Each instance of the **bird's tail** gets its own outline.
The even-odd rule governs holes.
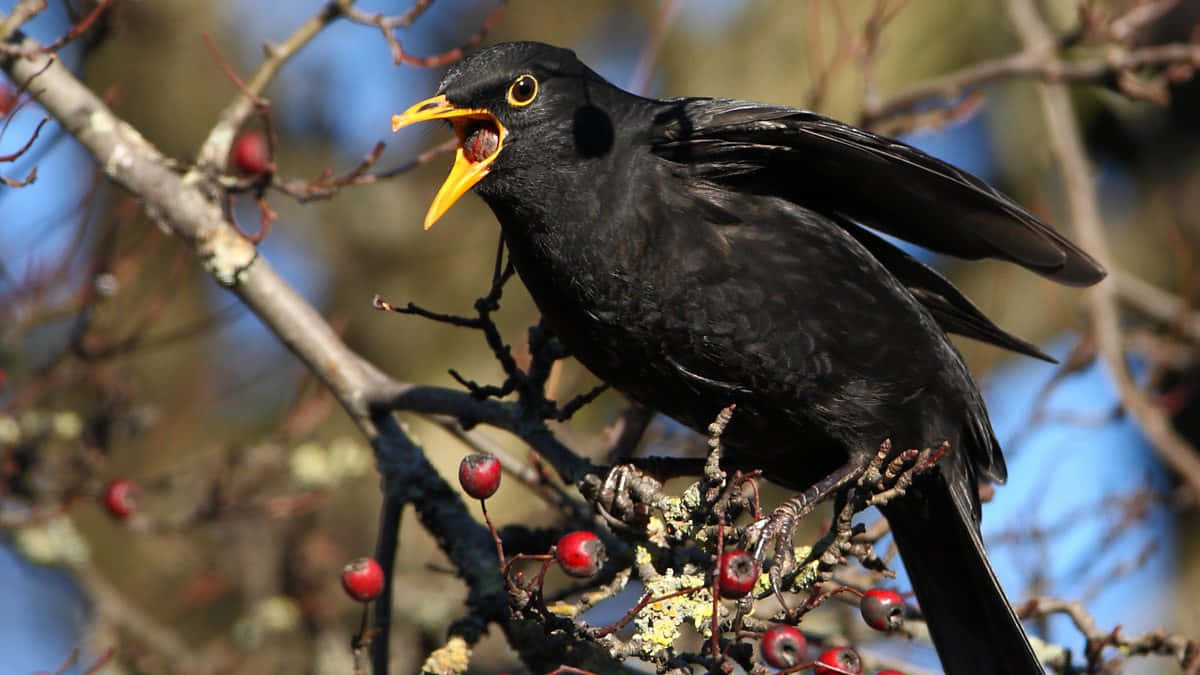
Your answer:
[[[955,492],[941,471],[932,471],[919,477],[912,487],[913,494],[891,501],[884,510],[946,675],[1041,675],[1045,672],[1038,660],[988,561],[976,524],[973,504]]]

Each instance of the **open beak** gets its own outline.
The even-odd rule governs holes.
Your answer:
[[[458,108],[449,102],[443,94],[425,100],[411,107],[402,114],[392,116],[392,132],[417,122],[443,119],[450,121],[459,141],[452,170],[438,192],[426,215],[424,226],[427,230],[464,194],[487,175],[491,165],[502,149],[507,132],[494,115],[483,109]]]

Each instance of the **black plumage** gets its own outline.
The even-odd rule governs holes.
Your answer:
[[[724,439],[730,464],[763,469],[767,478],[798,490],[862,467],[886,438],[898,449],[933,447],[948,441],[951,451],[908,494],[885,508],[947,673],[1041,673],[1040,668],[988,565],[978,531],[977,480],[1004,481],[1007,470],[980,394],[946,332],[954,332],[1047,360],[1037,348],[997,327],[946,279],[859,224],[863,224],[947,255],[1008,260],[1064,284],[1088,285],[1105,276],[1095,261],[1021,207],[976,178],[911,147],[811,112],[744,101],[692,98],[659,101],[635,96],[604,81],[568,51],[536,43],[508,43],[482,50],[451,68],[438,94],[393,120],[396,126],[426,119],[448,119],[463,140],[495,135],[497,151],[485,158],[461,152],[426,224],[473,186],[497,216],[518,272],[550,326],[582,364],[629,396],[700,430],[727,404],[738,404]]]

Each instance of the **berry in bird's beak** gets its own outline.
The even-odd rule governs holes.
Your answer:
[[[486,159],[499,151],[499,134],[496,128],[486,123],[472,123],[461,142],[464,158],[473,163],[477,163]]]
[[[493,114],[484,109],[455,107],[443,94],[415,104],[402,114],[392,116],[393,131],[417,122],[442,119],[450,121],[459,139],[459,144],[454,165],[427,212],[424,225],[427,230],[463,195],[488,174],[490,166],[503,148],[506,131]]]

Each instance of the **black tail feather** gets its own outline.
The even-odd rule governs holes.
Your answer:
[[[937,470],[920,477],[912,489],[920,494],[892,501],[884,510],[946,675],[1041,675],[1045,672],[1038,660],[988,561],[970,506],[958,504],[944,476]]]

